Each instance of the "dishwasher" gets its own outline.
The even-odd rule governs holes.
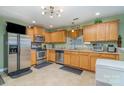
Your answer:
[[[62,50],[56,50],[56,62],[62,64],[64,64],[64,51]]]

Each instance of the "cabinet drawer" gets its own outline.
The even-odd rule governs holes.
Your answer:
[[[116,59],[116,55],[108,54],[102,54],[99,56],[103,58]]]

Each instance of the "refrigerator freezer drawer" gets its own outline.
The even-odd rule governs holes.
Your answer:
[[[21,48],[20,51],[21,49],[20,54],[20,69],[26,68],[31,66],[31,52],[30,48]]]
[[[11,54],[9,55],[8,56],[8,61],[9,59],[8,66],[8,73],[13,72],[17,70],[17,54]]]

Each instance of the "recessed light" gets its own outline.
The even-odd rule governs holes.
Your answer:
[[[98,12],[97,11],[95,15],[98,16],[101,14]]]
[[[50,28],[53,28],[53,25],[49,25]]]
[[[45,9],[45,7],[43,6],[40,7],[43,9]]]
[[[35,24],[37,22],[33,20],[32,23]]]
[[[74,32],[74,29],[72,29],[72,32]]]
[[[46,14],[44,13],[46,12],[42,12],[42,15]]]
[[[53,18],[52,14],[51,16],[50,14],[50,18]]]
[[[63,11],[63,9],[60,9],[61,14]]]
[[[58,13],[58,17],[61,17],[60,13],[59,15]]]

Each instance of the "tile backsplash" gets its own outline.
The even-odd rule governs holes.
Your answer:
[[[68,36],[65,43],[59,43],[47,44],[47,48],[56,48],[60,49],[60,48],[64,49],[62,48],[71,49],[93,49],[93,44],[96,43],[103,44],[103,48],[107,48],[108,44],[112,44],[116,47],[117,47],[117,43],[115,42],[92,42],[89,44],[84,44],[84,40],[83,40],[82,36],[79,37],[75,39],[73,39],[69,37]],[[53,47],[53,46],[54,46],[55,47]]]

